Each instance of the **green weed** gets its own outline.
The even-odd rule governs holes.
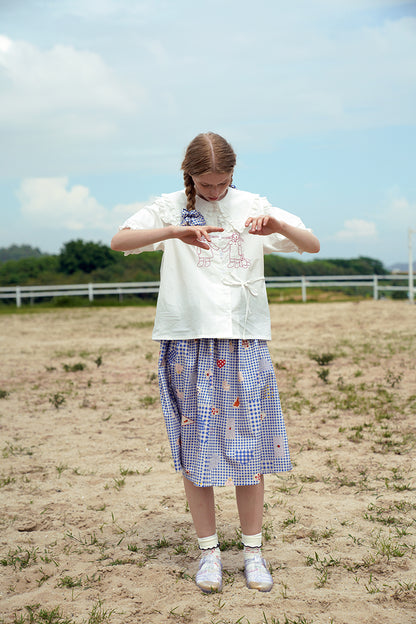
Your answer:
[[[64,404],[66,400],[64,395],[61,393],[57,392],[49,398],[49,402],[57,409],[62,405]]]
[[[316,585],[316,587],[320,588],[324,586],[328,579],[328,572],[330,568],[335,567],[340,565],[340,559],[334,559],[332,556],[320,558],[317,552],[315,552],[313,557],[311,556],[307,556],[306,561],[306,566],[313,566],[318,573],[318,579]]]
[[[159,397],[154,397],[148,395],[142,398],[141,398],[139,402],[141,406],[147,408],[152,406],[157,402],[158,398]]]
[[[56,607],[50,610],[42,608],[41,608],[39,604],[25,607],[27,614],[19,617],[15,614],[14,617],[13,624],[75,624],[73,619],[64,617],[60,608]]]
[[[76,372],[84,370],[86,368],[86,364],[81,362],[77,362],[79,363],[71,364],[62,364],[63,369],[67,372]]]
[[[17,456],[26,455],[31,456],[33,455],[33,451],[27,447],[19,446],[14,445],[6,441],[6,446],[2,450],[2,454],[3,458],[7,458],[11,456]]]
[[[313,353],[310,354],[310,358],[314,360],[320,366],[326,366],[335,359],[336,355],[333,353],[326,352],[321,354]]]
[[[35,547],[24,549],[19,546],[13,550],[10,549],[7,555],[0,560],[0,565],[5,566],[13,566],[14,569],[22,570],[37,562],[39,548]]]

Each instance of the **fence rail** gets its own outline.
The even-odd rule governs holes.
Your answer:
[[[317,287],[323,288],[328,287],[364,287],[371,289],[375,300],[379,299],[380,293],[387,291],[407,291],[409,300],[413,303],[414,283],[410,283],[408,275],[402,274],[398,275],[362,275],[316,276],[265,277],[266,288],[301,288],[302,301],[307,302],[307,289]],[[0,299],[15,299],[17,307],[21,307],[23,299],[30,299],[32,304],[35,299],[48,297],[79,296],[88,296],[89,301],[94,301],[95,296],[110,295],[118,295],[120,302],[126,294],[140,294],[159,293],[159,282],[154,282],[89,283],[85,284],[25,286],[0,287]],[[407,280],[407,285],[397,285],[402,280]]]

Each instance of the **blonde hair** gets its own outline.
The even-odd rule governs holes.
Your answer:
[[[236,155],[230,144],[221,136],[212,132],[198,134],[188,146],[181,167],[183,171],[185,190],[187,201],[187,210],[193,210],[195,206],[196,191],[192,176],[202,175],[208,173],[221,173],[232,174],[234,168],[236,163]]]

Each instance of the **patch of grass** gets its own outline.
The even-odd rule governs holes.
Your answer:
[[[318,574],[318,579],[316,583],[316,587],[320,588],[324,586],[328,579],[329,569],[340,565],[340,559],[336,559],[331,556],[321,558],[316,551],[313,556],[307,556],[306,561],[306,565],[314,567]]]
[[[67,618],[64,616],[59,606],[49,610],[43,608],[38,604],[36,605],[29,605],[25,607],[27,613],[18,617],[15,613],[14,617],[13,624],[76,624],[72,618]]]
[[[152,406],[158,401],[158,397],[154,397],[148,395],[142,398],[141,398],[139,402],[141,406],[147,408]]]
[[[64,404],[66,400],[64,395],[62,393],[58,392],[54,394],[49,398],[49,402],[57,409]]]
[[[5,566],[11,566],[15,569],[21,570],[26,568],[37,563],[39,547],[28,548],[24,549],[19,546],[15,550],[10,549],[7,555],[0,559],[0,565]]]
[[[280,619],[273,616],[269,616],[269,620],[263,610],[263,620],[262,624],[313,624],[313,620],[308,620],[303,616],[299,616],[294,619],[290,619],[284,614],[284,620],[280,620]]]
[[[3,389],[0,389],[0,399],[3,399],[7,397],[8,395],[9,397],[9,392]]]
[[[60,465],[56,466],[56,469],[58,473],[60,479],[61,474],[66,470],[68,470],[68,465],[64,464],[58,464]]]
[[[411,526],[414,521],[412,520],[411,514],[416,508],[416,504],[404,501],[390,504],[384,506],[371,503],[368,505],[367,510],[363,515],[364,519],[387,526]],[[397,512],[401,512],[403,515],[397,515]]]
[[[148,552],[152,552],[152,551],[170,547],[171,543],[163,536],[162,538],[157,540],[156,543],[152,544],[148,544],[146,547],[146,551]]]
[[[325,383],[329,383],[329,369],[327,368],[321,368],[318,372],[317,374],[320,379]]]
[[[326,366],[336,358],[336,354],[327,352],[322,354],[312,353],[310,354],[310,358],[315,361],[320,366]]]
[[[77,362],[79,363],[71,364],[62,364],[63,369],[67,372],[76,372],[84,370],[86,368],[86,364],[81,362]]]
[[[220,551],[235,550],[243,550],[243,545],[241,541],[241,529],[235,529],[235,536],[233,537],[226,538],[224,533],[218,530],[218,535],[220,546]]]
[[[27,447],[20,446],[14,445],[8,442],[7,441],[5,446],[2,450],[2,454],[3,458],[7,458],[11,456],[17,456],[26,455],[31,456],[33,455],[33,451]]]
[[[0,477],[0,488],[1,488],[16,482],[16,479],[10,475],[6,477]]]
[[[66,576],[59,579],[57,585],[59,587],[74,588],[78,587],[82,587],[82,582],[81,578],[74,579],[74,578],[70,576]]]
[[[287,527],[295,524],[298,522],[298,518],[296,517],[296,513],[293,511],[292,511],[290,516],[283,521],[282,524],[283,528],[287,528]]]

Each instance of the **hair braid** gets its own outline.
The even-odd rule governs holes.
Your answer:
[[[183,175],[184,179],[185,191],[187,199],[187,203],[186,207],[188,211],[194,210],[195,206],[196,192],[194,182],[190,174],[185,171]]]

